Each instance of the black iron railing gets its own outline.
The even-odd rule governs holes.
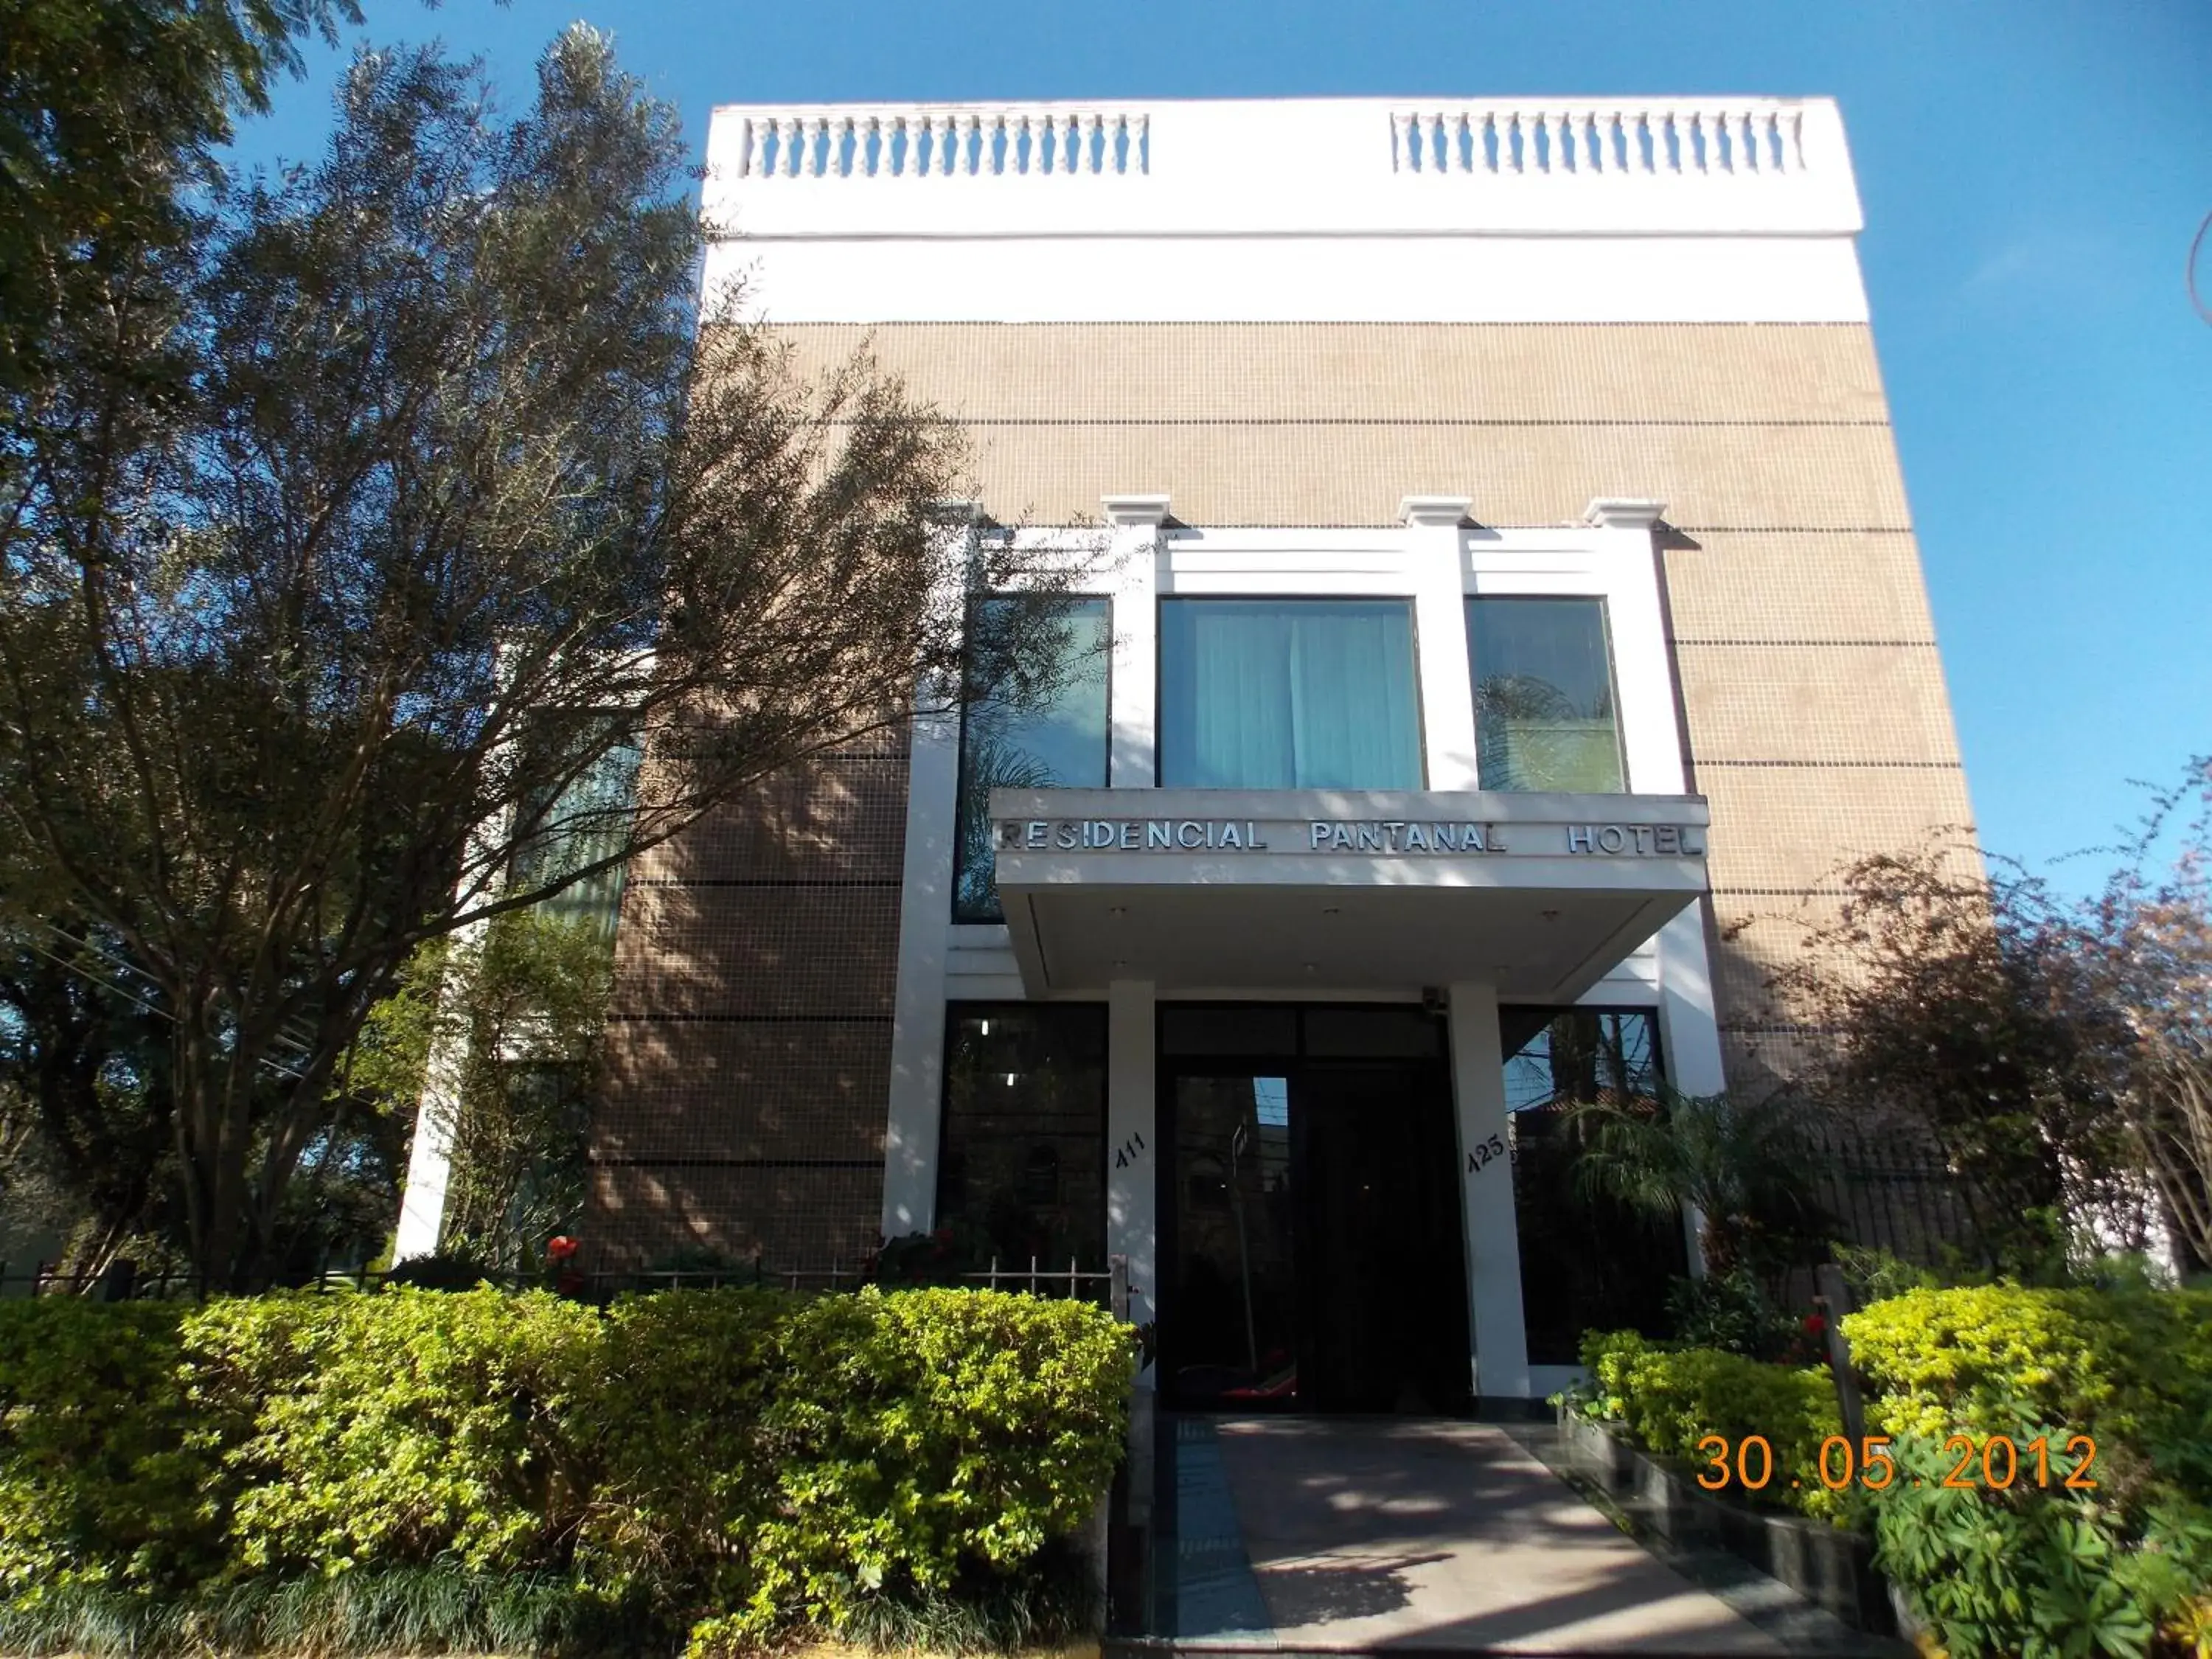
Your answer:
[[[878,1278],[866,1262],[813,1268],[776,1267],[759,1261],[727,1267],[526,1273],[486,1269],[481,1282],[506,1290],[556,1289],[583,1300],[602,1303],[625,1292],[722,1288],[768,1288],[820,1294],[850,1292],[872,1283],[889,1290],[911,1286]],[[198,1276],[184,1270],[142,1272],[128,1261],[118,1261],[97,1274],[68,1273],[41,1262],[29,1273],[10,1273],[0,1261],[0,1297],[61,1295],[106,1301],[191,1299],[200,1294]],[[1097,1301],[1126,1322],[1129,1303],[1126,1259],[1115,1256],[1105,1269],[1086,1270],[1072,1258],[1065,1268],[1048,1267],[1032,1255],[1025,1267],[1005,1264],[994,1256],[987,1270],[957,1274],[958,1282],[975,1288],[1035,1296]],[[373,1291],[414,1280],[404,1267],[390,1269],[325,1267],[309,1275],[281,1277],[270,1288],[308,1291]]]

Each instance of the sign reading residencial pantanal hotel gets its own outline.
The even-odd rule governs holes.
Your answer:
[[[1278,853],[1371,853],[1390,854],[1482,854],[1650,856],[1703,856],[1702,833],[1693,826],[1661,823],[1516,824],[1507,828],[1490,823],[1322,819],[1276,822],[1233,819],[1101,818],[1000,820],[996,844],[1000,851],[1127,851]]]

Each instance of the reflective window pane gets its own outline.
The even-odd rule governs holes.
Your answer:
[[[1287,1403],[1297,1397],[1298,1351],[1288,1082],[1284,1076],[1182,1076],[1173,1081],[1175,1249],[1170,1265],[1179,1341],[1170,1358],[1175,1391],[1184,1400]]]
[[[1312,1057],[1443,1057],[1443,1028],[1441,1021],[1424,1010],[1392,1007],[1376,1008],[1314,1007],[1304,1012],[1305,1053]]]
[[[1419,788],[1423,781],[1410,605],[1404,600],[1227,599],[1164,599],[1160,605],[1160,782],[1166,787],[1276,788]]]
[[[1654,1336],[1666,1333],[1667,1295],[1673,1280],[1687,1272],[1687,1247],[1679,1219],[1657,1220],[1613,1200],[1587,1195],[1577,1182],[1577,1132],[1571,1108],[1584,1102],[1610,1102],[1657,1110],[1660,1071],[1655,1020],[1649,1012],[1516,1008],[1500,1010],[1510,1051],[1504,1067],[1528,1359],[1541,1364],[1576,1364],[1581,1333],[1591,1329],[1639,1328]]]
[[[579,738],[586,748],[603,746],[539,811],[532,805],[541,830],[518,847],[514,878],[517,885],[528,886],[552,881],[621,850],[629,838],[641,753],[634,743],[609,739],[613,733],[603,724]],[[626,866],[617,864],[568,885],[540,903],[541,911],[559,920],[588,926],[611,942],[616,930]]]
[[[963,710],[956,861],[954,920],[968,923],[1000,921],[988,816],[988,794],[993,788],[1103,787],[1109,781],[1109,603],[1102,598],[1038,602],[1003,595],[981,601],[982,622],[999,637],[1022,625],[1025,605],[1036,611],[1038,627],[1055,630],[1058,665],[1029,665],[1037,683],[1022,691],[1004,684],[988,684],[972,690]]]
[[[1468,647],[1476,705],[1480,785],[1489,790],[1618,793],[1625,789],[1605,605],[1600,598],[1470,598],[1467,602]]]
[[[1292,1006],[1264,1006],[1229,1005],[1173,1007],[1163,1010],[1160,1017],[1161,1053],[1170,1055],[1295,1055],[1298,1050],[1298,1011]]]
[[[981,1261],[994,1255],[1005,1265],[1025,1267],[1030,1258],[1064,1268],[1072,1257],[1087,1272],[1104,1267],[1105,1016],[1098,1005],[953,1005],[949,1023],[937,1207],[937,1224],[964,1234]]]

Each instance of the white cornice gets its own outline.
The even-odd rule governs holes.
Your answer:
[[[1401,497],[1398,510],[1400,520],[1409,526],[1425,527],[1455,527],[1466,520],[1472,504],[1472,497],[1439,495],[1409,495]]]
[[[1666,503],[1652,499],[1596,497],[1589,502],[1585,514],[1586,521],[1594,526],[1611,529],[1650,529],[1662,517]]]
[[[1102,497],[1102,507],[1108,523],[1116,526],[1156,526],[1164,522],[1169,514],[1170,497],[1167,493],[1109,495]]]

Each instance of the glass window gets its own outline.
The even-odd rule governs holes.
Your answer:
[[[1423,781],[1410,604],[1405,600],[1257,599],[1164,599],[1160,612],[1160,782],[1166,787],[1279,788],[1419,788]]]
[[[1438,1018],[1419,1009],[1393,1007],[1373,1008],[1315,1007],[1304,1012],[1304,1051],[1308,1057],[1442,1057],[1443,1025]]]
[[[981,1264],[994,1254],[1003,1265],[1025,1267],[1031,1256],[1064,1270],[1072,1256],[1086,1272],[1103,1269],[1104,1263],[1105,1012],[1097,1005],[953,1005],[950,1015],[937,1201],[937,1224],[963,1234]]]
[[[536,816],[541,828],[517,847],[513,875],[516,885],[527,886],[550,882],[621,849],[629,835],[641,754],[634,743],[618,739],[610,744],[604,726],[586,738],[589,742],[606,744]],[[540,910],[562,921],[587,924],[610,939],[617,927],[625,866],[618,864],[574,883],[541,902]]]
[[[1480,785],[1487,790],[1618,793],[1625,789],[1605,605],[1601,598],[1470,598],[1467,602],[1468,646],[1476,707]]]
[[[1667,1333],[1667,1297],[1674,1279],[1687,1273],[1686,1242],[1679,1221],[1658,1222],[1616,1201],[1587,1195],[1575,1179],[1578,1145],[1571,1107],[1584,1102],[1611,1102],[1657,1112],[1661,1073],[1654,1017],[1649,1012],[1508,1007],[1500,1010],[1513,1182],[1529,1360],[1539,1364],[1576,1364],[1580,1335],[1586,1329],[1638,1328],[1655,1337]]]
[[[1103,787],[1109,782],[1109,602],[1103,599],[1028,600],[1014,595],[982,600],[992,635],[1006,639],[1024,625],[1025,610],[1033,613],[1036,626],[1058,631],[1058,665],[1022,664],[1036,684],[1020,691],[1001,682],[971,689],[963,710],[957,842],[954,920],[985,923],[1003,918],[995,884],[988,798],[992,788]],[[1013,659],[1025,653],[1016,648],[992,653]]]
[[[1163,1008],[1160,1017],[1160,1048],[1170,1055],[1296,1055],[1298,1051],[1298,1012],[1294,1006],[1259,1006],[1225,1005]]]

